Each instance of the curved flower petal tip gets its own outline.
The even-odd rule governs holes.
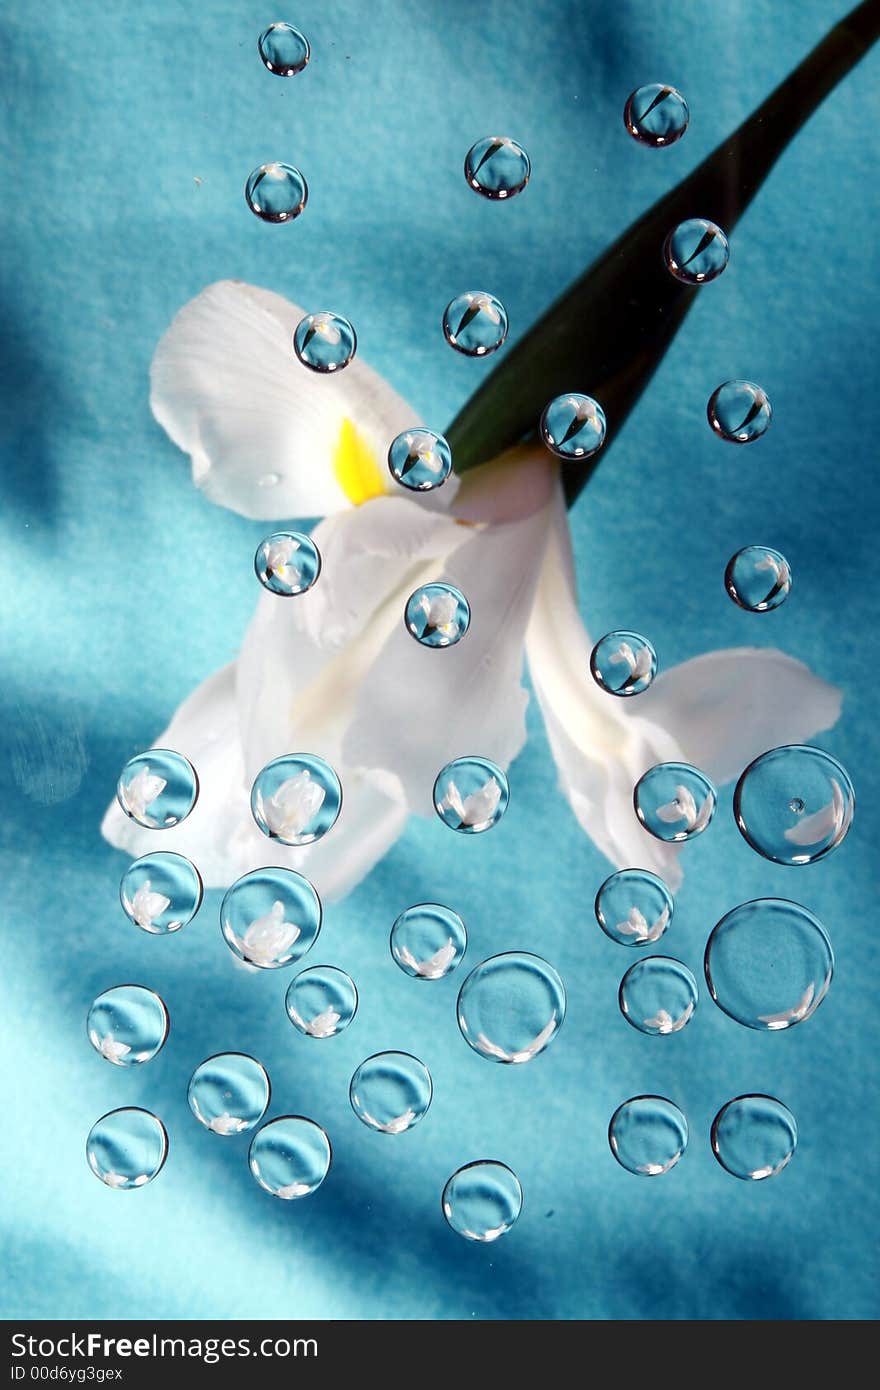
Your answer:
[[[394,489],[386,464],[387,446],[397,434],[419,422],[414,410],[358,356],[342,373],[321,377],[302,368],[292,353],[293,330],[305,312],[279,295],[238,282],[222,281],[209,286],[179,312],[159,344],[151,366],[151,404],[156,417],[175,443],[191,456],[194,480],[211,500],[253,519],[324,516]],[[455,489],[449,482],[441,491],[447,507]]]

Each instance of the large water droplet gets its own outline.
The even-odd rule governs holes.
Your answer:
[[[308,198],[307,182],[301,172],[293,166],[285,163],[275,162],[262,165],[252,171],[246,182],[245,195],[249,209],[264,222],[277,223],[292,221],[304,211]]]
[[[319,373],[326,374],[341,370],[350,364],[356,352],[357,337],[353,326],[345,317],[328,311],[320,311],[304,317],[298,324],[294,333],[293,344],[295,355],[302,364]]]
[[[752,1094],[738,1097],[726,1103],[716,1115],[711,1127],[711,1146],[718,1161],[731,1175],[744,1180],[760,1180],[775,1176],[788,1165],[796,1149],[798,1137],[797,1124],[791,1111],[780,1101],[768,1095]]]
[[[855,804],[855,794],[849,775],[840,763],[824,750],[805,745],[786,745],[763,753],[744,770],[736,785],[733,805],[736,824],[749,845],[768,860],[787,865],[801,865],[814,862],[837,848],[846,837],[853,819]]]
[[[491,200],[509,199],[522,191],[529,181],[531,169],[529,157],[523,147],[509,137],[489,136],[479,140],[470,148],[465,159],[464,170],[467,182],[474,191]]]
[[[676,279],[688,285],[698,285],[715,279],[725,270],[729,259],[729,245],[726,235],[715,223],[703,218],[692,218],[681,223],[669,232],[664,242],[663,253],[667,268]]]
[[[730,380],[721,384],[710,397],[707,408],[707,414],[710,425],[716,434],[726,441],[741,444],[751,442],[761,437],[769,426],[772,416],[770,401],[762,388],[754,383],[742,380]]]
[[[631,93],[625,105],[623,118],[627,131],[640,143],[650,147],[663,147],[673,144],[681,138],[687,129],[689,120],[688,104],[682,94],[676,89],[665,84],[653,83],[640,87]]]
[[[519,1217],[522,1207],[523,1197],[521,1185],[516,1175],[507,1165],[495,1160],[480,1160],[468,1164],[459,1169],[449,1178],[442,1195],[442,1210],[451,1229],[468,1240],[485,1243],[494,1241],[511,1229]]]
[[[305,754],[290,754],[275,759],[263,768],[254,781],[251,796],[251,808],[254,819],[261,831],[271,839],[289,846],[303,846],[319,840],[333,827],[340,813],[342,802],[342,787],[335,772],[321,757]]]
[[[313,885],[299,873],[283,868],[273,867],[253,871],[238,879],[227,891],[221,904],[220,919],[222,933],[232,952],[242,961],[266,970],[286,966],[301,958],[312,946],[320,931],[322,916],[321,904]]]
[[[545,1050],[555,1038],[564,1020],[566,1005],[564,985],[557,971],[543,959],[526,952],[510,952],[489,958],[474,968],[463,983],[458,999],[457,1014],[460,1031],[466,1042],[481,1056],[491,1061],[517,1064],[529,1061]]]
[[[704,968],[710,995],[723,1011],[738,1022],[755,1030],[772,1031],[787,1029],[810,1017],[825,997],[833,975],[834,960],[830,941],[820,921],[803,906],[786,900],[769,898],[744,903],[723,916],[710,934],[705,951]]]
[[[435,780],[433,795],[435,810],[446,825],[457,832],[472,834],[481,833],[496,825],[507,809],[510,794],[507,776],[496,764],[485,758],[473,756],[453,760],[442,769]]]
[[[193,767],[183,755],[170,750],[154,748],[135,756],[124,766],[118,782],[116,794],[119,804],[126,815],[142,826],[153,829],[167,829],[177,825],[189,815],[197,800],[199,789],[198,779]]]
[[[390,948],[393,959],[404,972],[415,979],[436,980],[451,974],[460,964],[466,950],[467,936],[465,925],[461,918],[449,908],[438,904],[418,904],[407,909],[398,916],[391,929]]]
[[[269,1104],[271,1093],[269,1079],[265,1069],[255,1058],[241,1053],[221,1053],[206,1059],[192,1073],[187,1092],[190,1108],[198,1121],[211,1132],[224,1137],[233,1136],[254,1128],[262,1118]]]
[[[688,840],[703,832],[713,819],[716,803],[716,791],[709,779],[697,769],[685,763],[671,762],[657,765],[647,771],[639,780],[634,790],[634,806],[640,823],[656,838],[668,842],[676,842]]]
[[[603,690],[620,697],[629,697],[640,694],[650,686],[657,672],[657,655],[650,641],[639,633],[623,630],[616,630],[607,634],[596,643],[590,658],[590,670],[595,681]]]
[[[686,1149],[688,1141],[688,1127],[686,1118],[677,1105],[665,1098],[654,1095],[640,1095],[632,1098],[620,1105],[611,1118],[608,1136],[612,1153],[620,1164],[631,1173],[642,1176],[658,1176],[666,1173],[677,1164]]]
[[[125,984],[107,989],[95,999],[88,1012],[86,1026],[90,1042],[103,1058],[117,1066],[128,1067],[151,1061],[162,1048],[168,1035],[169,1017],[164,1001],[152,990],[139,985]]]
[[[120,897],[123,909],[134,924],[150,934],[168,934],[178,930],[190,922],[200,907],[203,894],[202,880],[195,866],[183,856],[172,852],[156,852],[135,860],[124,873],[120,885]]]
[[[310,46],[306,37],[289,23],[277,22],[270,25],[258,38],[258,49],[262,62],[271,73],[284,77],[290,77],[299,73],[306,67],[310,58]]]
[[[507,312],[501,301],[492,294],[482,291],[468,291],[457,296],[447,305],[443,317],[443,332],[448,343],[459,352],[472,357],[485,356],[497,351],[503,344],[507,336],[509,325]]]
[[[120,1191],[143,1187],[155,1178],[164,1164],[168,1149],[167,1133],[161,1121],[152,1113],[136,1107],[124,1107],[110,1112],[99,1119],[90,1130],[86,1145],[87,1162],[93,1173],[107,1186]]]
[[[724,582],[728,594],[739,607],[750,612],[765,612],[778,608],[787,598],[791,588],[792,578],[790,568],[785,558],[780,552],[765,546],[750,545],[743,548],[731,557],[725,569]]]
[[[407,1053],[392,1051],[377,1054],[363,1061],[353,1075],[350,1085],[350,1102],[355,1113],[366,1126],[378,1132],[396,1135],[409,1130],[423,1118],[431,1103],[433,1089],[430,1074],[422,1062]]]
[[[603,445],[606,433],[606,419],[603,409],[592,397],[579,393],[570,393],[553,398],[544,409],[539,424],[541,437],[546,447],[558,457],[566,461],[588,457],[596,453]]]
[[[414,428],[398,435],[391,443],[388,454],[389,471],[396,482],[411,490],[426,491],[440,487],[448,478],[452,468],[452,457],[449,444],[444,437],[431,430]]]
[[[624,1019],[639,1031],[651,1035],[667,1035],[679,1032],[688,1024],[696,1008],[698,1000],[697,983],[691,971],[680,961],[664,956],[650,956],[635,963],[625,974],[619,987],[619,1006]]]
[[[467,632],[470,622],[470,608],[467,600],[460,590],[449,584],[438,582],[424,585],[414,591],[408,600],[405,611],[405,620],[408,631],[423,647],[442,648],[455,645]]]
[[[602,884],[595,901],[595,912],[599,925],[612,940],[627,946],[642,946],[655,943],[666,931],[673,915],[674,901],[670,891],[662,879],[648,871],[640,869],[624,869],[613,874]]]
[[[299,595],[309,590],[314,584],[319,576],[321,568],[321,557],[312,539],[304,533],[292,532],[276,532],[264,539],[256,551],[254,562],[255,573],[263,586],[272,593],[285,597]]]
[[[304,970],[295,977],[288,988],[285,1001],[286,1010],[291,1022],[304,1035],[318,1039],[334,1037],[345,1030],[354,1019],[358,1006],[358,994],[354,982],[347,973],[333,966],[321,965]]]
[[[293,1200],[310,1195],[320,1187],[330,1169],[332,1154],[329,1138],[320,1125],[303,1116],[282,1116],[262,1126],[252,1138],[249,1149],[249,1167],[257,1183],[268,1193],[284,1200]]]

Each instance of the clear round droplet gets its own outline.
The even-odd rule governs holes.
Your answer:
[[[321,568],[321,559],[319,551],[310,537],[304,533],[290,532],[277,532],[265,538],[256,551],[254,562],[255,573],[263,586],[272,593],[285,597],[300,595],[308,591],[318,579]]]
[[[523,1202],[522,1187],[516,1175],[507,1165],[495,1160],[480,1160],[465,1165],[452,1174],[445,1186],[442,1196],[442,1208],[446,1221],[454,1232],[468,1240],[483,1243],[493,1242],[509,1231],[519,1218]]]
[[[329,311],[321,311],[305,316],[298,324],[294,333],[293,344],[295,355],[302,364],[319,373],[326,374],[341,370],[349,365],[356,353],[357,339],[355,329],[347,319]]]
[[[750,901],[729,911],[715,926],[708,939],[704,960],[706,981],[713,1000],[729,1016],[745,1026],[762,1031],[781,1031],[810,1018],[825,997],[833,976],[834,961],[831,943],[821,923],[809,910],[799,904],[782,899],[768,898]]]
[[[396,482],[412,491],[428,491],[442,486],[449,476],[452,468],[452,457],[449,444],[444,437],[431,430],[416,428],[400,433],[391,443],[388,454],[389,471]]]
[[[119,805],[127,816],[142,826],[153,829],[165,829],[175,827],[190,814],[198,798],[199,788],[197,775],[192,765],[183,755],[170,750],[154,748],[133,757],[124,767],[118,781],[116,794]]]
[[[124,984],[107,989],[94,1000],[88,1012],[86,1026],[89,1039],[96,1051],[106,1060],[117,1066],[128,1067],[148,1062],[158,1054],[166,1040],[169,1028],[168,1012],[162,998],[152,990],[139,985]]]
[[[680,1032],[687,1026],[696,1008],[698,1000],[697,983],[691,971],[681,961],[663,956],[651,956],[636,962],[624,975],[620,985],[618,999],[620,1010],[626,1021],[639,1031],[651,1035],[667,1035]]]
[[[342,789],[337,774],[324,760],[314,755],[290,754],[273,760],[262,769],[254,781],[251,796],[251,812],[260,830],[271,839],[289,846],[303,846],[321,839],[334,825],[340,813],[342,802]]]
[[[301,172],[293,166],[282,162],[275,162],[262,165],[252,171],[246,182],[245,195],[248,206],[255,215],[265,222],[280,223],[291,221],[298,217],[305,208],[308,197],[307,183]]]
[[[464,170],[467,182],[474,191],[491,200],[509,199],[522,191],[529,181],[531,169],[529,157],[523,147],[509,137],[489,136],[479,140],[470,148],[465,159]]]
[[[603,409],[592,397],[579,393],[570,393],[555,398],[545,407],[540,420],[540,433],[546,447],[558,457],[566,461],[588,457],[596,453],[603,445],[606,433],[606,419]]]
[[[795,1117],[783,1103],[769,1095],[751,1094],[738,1097],[726,1103],[716,1115],[711,1128],[711,1146],[717,1160],[726,1171],[742,1180],[761,1180],[775,1176],[787,1166],[794,1154],[799,1139]]]
[[[631,136],[640,143],[655,148],[671,145],[680,139],[686,131],[689,123],[689,111],[687,102],[678,90],[665,84],[653,83],[641,87],[632,92],[626,102],[624,110],[624,123]]]
[[[771,422],[772,412],[770,401],[763,389],[757,384],[742,380],[731,380],[723,383],[712,393],[707,406],[707,414],[710,425],[714,432],[726,441],[738,444],[751,442],[759,438],[765,433]]]
[[[465,1041],[481,1056],[493,1062],[517,1064],[527,1062],[545,1050],[555,1038],[564,1020],[567,998],[562,980],[554,967],[536,955],[524,952],[509,952],[488,958],[473,969],[462,984],[457,1003],[458,1024]]]
[[[363,1061],[352,1076],[350,1087],[350,1102],[355,1114],[368,1127],[378,1132],[397,1135],[411,1129],[423,1118],[431,1103],[433,1090],[430,1074],[422,1062],[407,1053],[392,1051],[377,1054]]]
[[[414,978],[425,980],[441,979],[452,973],[461,963],[467,947],[467,935],[464,922],[453,910],[438,904],[418,904],[407,909],[398,916],[391,929],[390,946],[392,957],[403,972]]]
[[[293,1200],[313,1194],[324,1181],[331,1166],[332,1152],[329,1139],[322,1127],[310,1119],[300,1116],[283,1116],[262,1126],[252,1138],[249,1149],[249,1167],[254,1178],[265,1191],[283,1200]]]
[[[733,806],[736,823],[747,843],[765,858],[780,864],[798,866],[814,862],[836,849],[846,837],[854,816],[855,794],[849,775],[841,764],[826,751],[807,745],[785,745],[762,754],[742,772],[735,788]]]
[[[607,634],[596,643],[590,658],[590,669],[594,680],[603,690],[620,697],[629,697],[640,694],[650,686],[657,672],[657,657],[655,649],[648,639],[634,631],[616,630]]]
[[[658,1176],[669,1172],[680,1160],[688,1144],[688,1124],[685,1116],[678,1106],[666,1098],[654,1095],[640,1095],[632,1098],[620,1105],[611,1118],[608,1135],[611,1151],[619,1163],[631,1173],[642,1176]]]
[[[292,1024],[305,1036],[320,1039],[333,1037],[344,1031],[354,1019],[358,1006],[358,992],[349,974],[336,967],[323,965],[309,968],[297,974],[289,986],[285,998],[286,1011]]]
[[[164,1164],[168,1149],[168,1137],[162,1122],[152,1113],[137,1107],[123,1107],[105,1114],[93,1126],[86,1141],[86,1158],[91,1171],[107,1186],[119,1190],[129,1190],[145,1186],[157,1176]]]
[[[467,632],[470,622],[470,606],[464,594],[452,585],[440,582],[423,585],[414,591],[408,600],[405,611],[405,621],[408,631],[421,645],[432,648],[442,648],[455,645]]]
[[[202,879],[195,866],[184,856],[171,852],[156,852],[135,860],[124,873],[120,885],[120,898],[124,910],[134,925],[151,934],[168,934],[179,930],[190,922],[200,907],[203,894]]]
[[[640,778],[634,790],[634,805],[639,821],[656,838],[666,842],[678,842],[688,840],[703,832],[712,820],[716,805],[716,790],[708,778],[699,770],[685,763],[671,762],[655,765]]]
[[[221,1053],[204,1060],[192,1073],[187,1093],[190,1109],[198,1121],[212,1133],[225,1137],[236,1135],[254,1128],[261,1120],[269,1104],[271,1092],[268,1075],[261,1063],[251,1056],[240,1053]]]
[[[729,259],[729,244],[726,235],[715,223],[703,218],[691,218],[681,223],[669,232],[664,242],[663,253],[667,268],[676,279],[688,285],[697,285],[714,280],[725,270]]]
[[[763,612],[775,610],[785,601],[791,590],[792,579],[790,567],[784,556],[776,550],[764,546],[748,545],[732,556],[725,569],[724,582],[728,595],[741,608],[750,612]]]
[[[488,759],[472,756],[453,760],[443,768],[436,778],[433,791],[434,808],[443,822],[455,831],[471,834],[482,833],[497,824],[507,809],[510,795],[508,779],[502,769]]]
[[[289,965],[302,957],[314,944],[321,928],[322,910],[317,892],[305,877],[293,870],[271,867],[250,872],[233,883],[224,896],[220,910],[221,931],[233,954],[246,963],[264,969],[275,969]]]
[[[625,869],[612,874],[601,886],[595,899],[595,914],[600,927],[614,941],[627,946],[643,946],[655,943],[663,936],[671,921],[674,909],[674,899],[667,885],[655,874],[643,869]]]
[[[507,312],[501,301],[492,294],[482,291],[468,291],[457,296],[447,305],[443,317],[443,332],[448,344],[464,355],[474,357],[485,356],[495,352],[502,346],[508,334],[509,324]]]
[[[287,22],[277,22],[270,25],[258,38],[258,49],[261,60],[270,73],[284,77],[291,77],[302,71],[308,64],[310,57],[310,46],[306,37],[298,30]]]

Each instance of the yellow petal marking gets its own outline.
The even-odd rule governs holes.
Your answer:
[[[343,491],[355,507],[386,492],[385,476],[372,450],[350,419],[346,417],[342,421],[339,436],[333,454],[333,466],[335,475]]]

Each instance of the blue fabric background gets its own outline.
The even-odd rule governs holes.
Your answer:
[[[235,653],[255,600],[251,556],[263,528],[206,504],[148,410],[147,371],[154,345],[175,310],[212,279],[233,275],[351,315],[365,356],[442,429],[487,368],[448,351],[438,328],[443,304],[464,286],[485,285],[502,296],[517,335],[610,239],[717,144],[846,10],[841,0],[676,0],[493,3],[302,0],[287,13],[313,41],[313,65],[290,83],[262,70],[254,40],[275,14],[251,0],[122,4],[12,1],[3,24],[5,117],[2,286],[2,888],[2,1272],[6,1316],[417,1318],[862,1318],[875,1313],[877,896],[876,548],[878,117],[879,52],[868,57],[802,132],[737,230],[729,272],[702,295],[659,374],[572,516],[584,615],[594,634],[618,625],[650,632],[667,665],[720,645],[776,643],[846,689],[840,727],[820,740],[851,768],[861,805],[844,849],[801,872],[761,862],[735,833],[727,789],[712,832],[690,847],[669,948],[698,971],[707,931],[726,908],[762,893],[799,897],[829,924],[839,971],[817,1018],[786,1036],[741,1030],[706,999],[686,1033],[658,1043],[627,1028],[616,1010],[616,983],[633,958],[599,933],[589,904],[607,869],[556,791],[556,773],[534,708],[509,815],[493,834],[470,841],[419,821],[346,903],[329,907],[317,956],[344,965],[361,987],[361,1014],[345,1036],[318,1046],[291,1030],[281,1006],[289,972],[239,973],[217,932],[217,893],[179,936],[154,939],[129,927],[116,900],[123,858],[99,839],[98,822],[124,760],[156,736],[182,697]],[[459,908],[471,929],[470,964],[503,947],[534,949],[557,964],[569,987],[569,1020],[552,1052],[527,1068],[488,1066],[460,1041],[453,1013],[459,978],[417,987],[389,959],[387,929],[402,906],[433,897]],[[186,1080],[198,1060],[229,1047],[259,1055],[273,1077],[273,1112],[309,1113],[329,1129],[336,1157],[330,1179],[315,1199],[284,1205],[261,1194],[246,1171],[246,1140],[219,1142],[200,1130],[186,1109]],[[738,1184],[711,1157],[707,1128],[720,1103],[750,1088],[778,1093],[798,1115],[802,1142],[791,1168],[771,1183]],[[424,1125],[401,1139],[370,1134],[348,1109],[347,1078],[360,1059],[388,1045],[415,1051],[433,1070],[436,1100]],[[132,978],[158,988],[171,1009],[172,1035],[161,1057],[135,1074],[110,1068],[88,1048],[82,1021],[94,994]],[[171,1157],[158,1182],[136,1195],[102,1189],[84,1165],[84,1135],[100,1113],[128,1102],[155,1108],[170,1129]],[[446,1230],[438,1205],[443,1182],[458,1164],[480,1156],[500,1156],[520,1173],[527,1203],[517,1230],[498,1245],[474,1249]],[[647,1089],[674,1097],[691,1120],[691,1149],[669,1177],[645,1183],[619,1169],[607,1149],[606,1122],[620,1100]],[[736,611],[720,584],[727,555],[756,539],[790,556],[797,586],[783,611],[763,619]],[[508,206],[488,206],[465,189],[460,162],[475,137],[499,129],[522,139],[534,161],[528,193]],[[739,374],[766,385],[777,419],[762,444],[738,453],[710,436],[703,406],[717,382]],[[663,79],[691,100],[691,131],[672,151],[646,152],[625,136],[620,110],[633,86]],[[300,164],[312,184],[308,211],[294,227],[266,227],[247,212],[241,190],[252,166],[279,157]]]

